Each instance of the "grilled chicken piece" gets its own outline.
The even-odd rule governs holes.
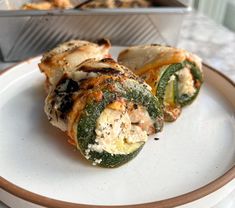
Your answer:
[[[151,45],[143,45],[130,47],[124,50],[119,54],[118,59],[119,63],[124,65],[132,70],[136,74],[142,77],[152,88],[152,93],[158,97],[164,106],[165,121],[175,121],[180,115],[182,107],[191,103],[197,96],[203,81],[203,76],[201,59],[196,55],[189,52],[183,49],[155,44]]]
[[[96,43],[92,43],[87,41],[79,40],[72,40],[59,45],[59,46],[44,54],[39,65],[40,70],[46,75],[46,88],[47,90],[52,87],[56,85],[62,76],[66,73],[68,73],[74,70],[76,66],[80,64],[84,61],[88,59],[93,58],[99,60],[110,56],[109,54],[109,50],[111,46],[110,42],[106,39],[102,39]]]
[[[118,57],[118,61],[119,63],[124,65],[132,70],[139,75],[141,75],[149,71],[149,70],[154,68],[157,69],[163,66],[182,62],[185,60],[187,60],[195,63],[200,70],[201,70],[202,67],[201,60],[198,56],[191,53],[183,49],[165,46],[157,44],[153,44],[149,45],[145,45],[133,46],[126,49],[121,52]]]
[[[116,78],[122,76],[137,80],[140,83],[150,90],[149,86],[143,82],[143,80],[134,75],[132,72],[125,67],[116,63],[112,58],[108,58],[98,61],[94,59],[89,59],[83,62],[78,66],[73,68],[70,73],[66,74],[60,79],[53,92],[49,93],[46,100],[45,110],[49,117],[50,117],[51,123],[59,128],[63,131],[67,131],[67,120],[68,113],[71,109],[74,102],[78,97],[82,97],[86,91],[91,90],[97,88],[101,85],[104,85],[110,79]],[[145,117],[144,114],[144,109],[139,108],[138,112],[132,107],[128,107],[128,113],[133,117],[132,113],[141,113],[139,120],[141,116]],[[117,107],[118,103],[109,106],[114,110],[121,110]],[[145,120],[148,122],[141,122],[141,127],[143,124],[150,125],[148,119]],[[148,134],[154,133],[147,127]],[[79,108],[84,105],[79,101]],[[141,120],[136,121],[136,119],[132,122],[136,124]],[[120,104],[119,106],[126,106]],[[86,102],[85,98],[83,101]]]

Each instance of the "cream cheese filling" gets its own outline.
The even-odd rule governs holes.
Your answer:
[[[183,96],[181,95],[186,94],[189,96],[192,96],[196,91],[195,87],[194,86],[194,82],[193,77],[191,73],[189,68],[186,67],[181,70],[177,72],[177,73],[179,80],[178,84],[179,96]]]
[[[143,143],[147,141],[148,137],[147,132],[142,130],[140,127],[131,123],[131,119],[126,111],[123,112],[118,110],[114,110],[107,107],[101,114],[97,120],[96,127],[95,133],[96,131],[96,140],[97,144],[90,145],[90,149],[94,151],[100,152],[100,151],[104,150],[112,154],[127,154],[133,151],[139,147]]]

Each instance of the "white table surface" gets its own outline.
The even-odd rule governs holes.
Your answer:
[[[193,13],[186,16],[183,22],[181,32],[179,38],[178,47],[184,48],[190,51],[199,55],[203,60],[206,63],[217,69],[226,75],[235,82],[235,33],[230,31],[222,26],[218,25],[208,18],[200,14],[196,13]],[[213,208],[235,208],[235,186],[234,191],[231,193],[218,204]],[[0,70],[12,65],[13,63],[6,63],[0,62]],[[0,198],[0,208],[6,208],[7,206],[2,203]]]

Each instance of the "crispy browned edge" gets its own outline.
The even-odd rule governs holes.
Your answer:
[[[214,192],[222,187],[234,179],[235,179],[235,166],[234,166],[224,174],[215,180],[200,188],[188,193],[175,197],[167,199],[154,202],[134,205],[110,206],[77,204],[58,200],[46,197],[26,190],[6,180],[2,177],[0,177],[0,188],[13,195],[29,202],[43,206],[57,208],[98,208],[116,207],[117,208],[129,208],[133,207],[138,208],[174,208],[172,207],[183,205],[187,203],[192,202],[201,198],[209,194]],[[222,73],[206,64],[203,64],[204,66],[218,74],[226,80],[235,88],[235,82],[234,82]],[[0,76],[2,74],[23,62],[14,65],[0,72]],[[26,62],[31,60],[29,58]]]

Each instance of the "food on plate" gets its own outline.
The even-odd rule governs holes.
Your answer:
[[[44,1],[29,3],[27,3],[22,6],[22,9],[27,10],[43,10],[60,9],[69,9],[74,7],[70,0],[42,0]]]
[[[138,154],[148,139],[148,136],[156,133],[162,130],[164,121],[173,121],[177,119],[181,112],[182,107],[192,102],[197,96],[203,81],[203,75],[201,63],[201,59],[195,55],[186,51],[186,50],[154,44],[150,45],[132,46],[122,51],[118,57],[118,63],[110,58],[109,50],[111,46],[110,41],[103,39],[95,43],[79,40],[74,40],[61,44],[50,51],[44,54],[39,66],[41,71],[46,75],[46,80],[48,95],[45,101],[45,111],[51,124],[65,132],[70,137],[69,142],[77,147],[86,159],[97,165],[110,168],[119,166],[129,161]]]
[[[119,54],[118,61],[120,63],[131,69],[135,74],[141,76],[152,88],[152,93],[158,97],[164,107],[164,121],[173,121],[177,119],[181,112],[181,108],[186,105],[191,103],[197,96],[203,81],[203,76],[201,60],[199,57],[182,49],[165,46],[154,44],[150,45],[143,45],[130,47],[124,50]]]
[[[125,8],[146,7],[150,7],[151,5],[151,1],[145,0],[110,0],[105,0],[107,1],[101,0],[90,0],[80,5],[79,8],[83,8],[83,9],[87,8],[91,9],[92,8]]]
[[[48,89],[56,84],[59,80],[63,74],[73,71],[75,67],[87,59],[92,58],[99,60],[105,58],[110,57],[109,52],[111,45],[109,41],[110,40],[102,39],[94,43],[90,42],[81,40],[72,40],[61,44],[56,47],[43,55],[41,62],[39,65],[40,70],[46,75],[46,88]]]
[[[151,88],[141,79],[135,75],[127,68],[117,63],[112,58],[100,59],[102,60],[89,59],[72,68],[61,76],[54,88],[50,90],[45,102],[45,111],[49,120],[52,124],[68,134],[70,138],[70,143],[74,144],[81,152],[86,159],[97,165],[110,168],[119,166],[129,161],[137,155],[147,140],[149,135],[161,131],[163,124],[163,114],[158,98],[151,93]],[[81,59],[78,52],[76,58]]]

